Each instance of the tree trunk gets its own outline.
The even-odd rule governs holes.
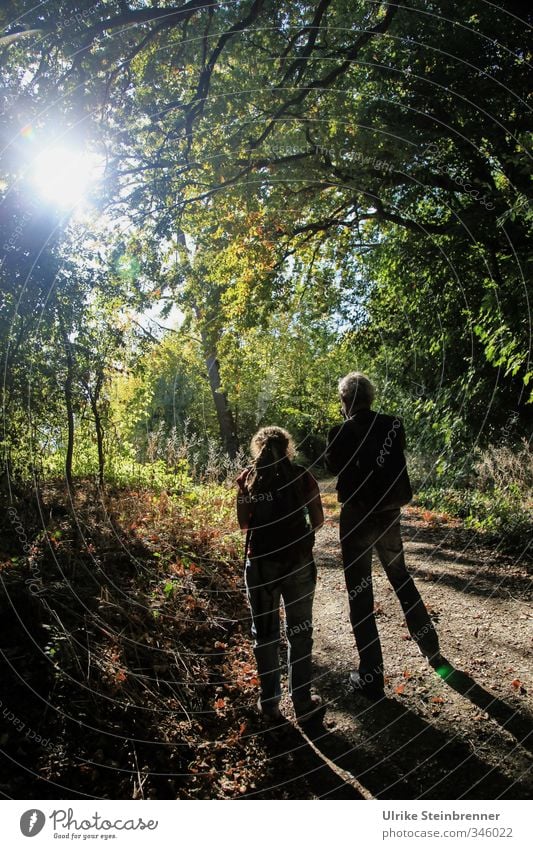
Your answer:
[[[61,319],[60,317],[60,324],[65,350],[67,365],[67,374],[64,386],[64,393],[67,415],[67,423],[68,429],[67,446],[65,458],[65,475],[68,488],[72,491],[73,487],[72,465],[73,461],[74,439],[75,432],[73,402],[72,399],[72,389],[74,378],[74,365],[71,344]]]
[[[229,456],[235,458],[238,448],[238,442],[233,415],[228,403],[226,394],[220,390],[221,384],[219,365],[215,352],[206,354],[206,363],[209,381],[216,410],[220,431],[222,443]]]
[[[94,397],[91,393],[90,399],[94,422],[96,435],[98,456],[98,475],[99,485],[102,490],[104,487],[104,476],[105,460],[103,444],[103,430],[100,413],[98,406],[98,399],[96,395]]]
[[[74,381],[74,363],[72,357],[72,351],[69,340],[65,332],[63,334],[63,340],[65,344],[65,352],[67,356],[67,375],[64,388],[65,399],[65,403],[67,410],[67,425],[68,429],[67,442],[67,450],[65,456],[65,477],[68,487],[71,491],[74,487],[74,483],[72,479],[72,459],[74,455],[74,406],[72,402],[72,385]]]

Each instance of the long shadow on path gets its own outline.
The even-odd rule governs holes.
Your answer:
[[[450,733],[444,732],[395,699],[384,698],[374,704],[359,696],[340,696],[336,705],[342,712],[353,714],[354,738],[329,731],[319,724],[305,730],[316,748],[330,761],[350,774],[375,797],[386,799],[460,799],[530,798],[531,789],[520,776],[507,775],[499,768],[485,762],[480,754],[473,751],[472,744],[461,739],[450,728]],[[522,740],[527,740],[531,727],[525,717],[517,717],[510,707],[492,696],[461,673],[457,673],[453,681],[457,687],[465,685],[467,697],[484,702],[483,710],[493,710],[495,719]]]
[[[468,674],[460,670],[453,668],[448,662],[448,666],[451,671],[441,677],[446,684],[484,711],[502,727],[513,735],[518,743],[533,754],[533,719],[528,713],[521,712],[485,689],[480,685]]]
[[[266,729],[263,734],[263,742],[269,755],[269,773],[256,782],[257,789],[241,798],[250,799],[297,799],[324,798],[338,800],[363,800],[371,797],[350,774],[345,774],[318,749],[305,731],[286,720],[280,724]],[[312,726],[322,728],[321,719]]]

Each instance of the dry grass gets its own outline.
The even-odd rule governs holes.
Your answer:
[[[486,492],[496,489],[503,491],[507,490],[511,487],[516,487],[527,497],[528,492],[530,498],[533,491],[533,453],[527,440],[523,439],[519,445],[513,448],[506,446],[489,445],[480,455],[474,466],[476,478],[476,485],[481,491]]]

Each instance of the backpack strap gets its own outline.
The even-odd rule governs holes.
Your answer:
[[[246,533],[245,541],[244,554],[244,567],[246,567],[249,546],[252,528],[248,526]]]

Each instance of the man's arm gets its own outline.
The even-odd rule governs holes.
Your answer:
[[[326,465],[333,474],[338,475],[349,463],[354,461],[355,455],[353,437],[350,430],[343,425],[336,425],[329,431],[325,456]]]
[[[403,422],[401,422],[401,425],[399,431],[399,443],[403,451],[407,450],[406,449],[406,437]]]

